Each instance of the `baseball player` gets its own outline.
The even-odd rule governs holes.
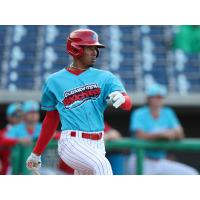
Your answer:
[[[8,123],[5,128],[1,129],[0,132],[0,161],[1,165],[0,170],[0,175],[5,175],[10,173],[10,155],[11,153],[10,148],[16,144],[17,143],[22,141],[14,139],[8,138],[6,136],[7,132],[15,125],[21,122],[22,116],[21,104],[17,103],[13,103],[9,105],[6,111],[6,115]]]
[[[105,156],[105,148],[103,138],[104,123],[103,114],[108,104],[108,100],[110,100],[115,108],[120,108],[126,110],[130,110],[131,106],[131,101],[120,81],[110,72],[93,68],[94,65],[99,54],[99,48],[104,48],[105,46],[99,42],[97,33],[88,29],[80,29],[72,32],[67,39],[67,52],[72,56],[73,60],[71,65],[49,76],[43,87],[42,92],[41,106],[43,110],[46,110],[46,115],[42,125],[40,136],[33,151],[27,160],[27,167],[30,169],[38,169],[41,165],[41,155],[56,129],[61,120],[62,130],[60,139],[58,143],[58,152],[61,159],[68,165],[74,169],[76,174],[112,175],[111,165]]]
[[[171,140],[179,140],[183,138],[184,134],[183,129],[176,115],[172,109],[168,107],[163,106],[163,100],[166,94],[166,88],[159,84],[155,84],[149,87],[148,87],[146,92],[147,98],[147,105],[134,111],[131,113],[130,130],[132,132],[133,136],[139,138],[147,140],[156,140],[160,139]],[[193,175],[198,174],[197,170],[196,170],[191,167],[181,163],[167,159],[167,152],[160,150],[148,150],[145,155],[144,166],[144,174],[157,175],[157,174],[180,175],[178,174],[187,175]],[[132,173],[134,172],[136,159],[133,153],[129,162],[129,167]]]

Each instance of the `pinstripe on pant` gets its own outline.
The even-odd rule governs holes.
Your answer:
[[[70,134],[71,131],[63,131],[61,135],[61,137],[58,144],[58,153],[62,160],[68,165],[74,169],[75,169],[75,174],[78,175],[87,175],[91,174],[98,175],[112,175],[112,170],[111,166],[109,162],[105,156],[105,147],[104,143],[103,138],[100,140],[95,140],[85,139],[79,136],[81,135],[77,133],[78,137],[71,137]]]

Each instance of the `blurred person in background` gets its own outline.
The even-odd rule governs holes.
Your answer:
[[[121,133],[117,130],[110,126],[111,125],[106,122],[104,122],[104,127],[105,125],[104,130],[105,135],[104,133],[104,139],[105,141],[116,140],[121,139],[122,137]]]
[[[22,106],[23,115],[23,119],[21,123],[17,124],[17,125],[12,127],[7,133],[7,138],[24,139],[26,139],[27,143],[29,143],[33,140],[37,139],[40,133],[41,127],[41,123],[39,123],[39,105],[36,101],[28,100],[30,101],[25,101]]]
[[[10,161],[11,147],[12,147],[18,142],[22,142],[15,139],[7,138],[6,135],[9,130],[15,125],[19,124],[21,122],[22,118],[22,111],[21,104],[17,103],[13,103],[9,105],[8,106],[6,112],[7,122],[8,122],[5,128],[1,129],[0,132],[0,175],[5,175],[10,173]]]
[[[126,154],[120,150],[113,150],[115,151],[111,151],[107,152],[106,156],[109,161],[111,164],[114,176],[115,175],[123,175],[124,173],[124,164],[126,161]],[[111,126],[108,122],[104,122],[104,138],[105,142],[110,141],[114,141],[122,139],[122,134],[116,129]]]
[[[184,138],[184,132],[182,127],[174,111],[170,108],[164,106],[164,98],[167,92],[165,87],[159,84],[153,84],[152,86],[148,87],[146,91],[147,101],[147,105],[141,108],[139,108],[131,113],[130,130],[133,137],[150,141],[155,140],[165,140],[169,141],[174,140],[180,140]],[[163,174],[164,175],[194,175],[198,174],[197,170],[185,164],[174,161],[168,160],[166,151],[161,150],[145,150],[144,170],[144,174],[155,175]],[[129,161],[129,169],[131,174],[135,172],[135,166],[136,158],[134,154],[132,154]]]
[[[38,102],[31,100],[27,100],[29,101],[25,101],[22,105],[23,117],[22,121],[18,124],[9,129],[9,130],[6,135],[7,139],[14,140],[17,142],[15,143],[22,143],[25,145],[29,145],[38,138],[41,130],[41,124],[39,121],[40,117],[39,112],[40,108]],[[45,167],[41,169],[40,172],[42,175],[46,175],[51,174],[51,175],[58,174],[62,174],[59,170],[50,168],[51,167]],[[55,133],[55,135],[54,139],[56,139],[56,137],[59,137],[58,133]]]
[[[39,105],[36,101],[28,100],[29,101],[25,101],[22,105],[22,113],[23,111],[22,121],[16,125],[15,125],[9,129],[9,130],[6,134],[6,138],[8,139],[12,139],[18,141],[15,143],[20,143],[27,148],[26,150],[28,151],[28,146],[32,144],[33,141],[37,139],[40,133],[41,128],[41,124],[39,121],[39,116],[40,118],[39,111]],[[23,153],[25,151],[21,152],[20,150],[20,158],[17,158],[21,160],[21,153]],[[21,166],[25,166],[25,164],[20,164]],[[21,171],[22,170],[21,168],[23,167],[20,167]]]

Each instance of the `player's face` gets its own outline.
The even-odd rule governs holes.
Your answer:
[[[20,123],[22,119],[22,112],[20,111],[15,112],[11,117],[10,115],[8,118],[8,122],[13,125]]]
[[[95,46],[85,46],[84,49],[84,54],[80,59],[81,63],[85,66],[87,67],[91,67],[95,64],[97,55],[97,47]]]
[[[150,106],[150,107],[157,108],[161,108],[163,106],[164,102],[164,98],[161,96],[153,96],[155,97],[150,97],[148,100],[148,102]]]
[[[27,123],[33,124],[38,122],[39,120],[39,113],[34,111],[30,112],[24,114],[24,118]]]

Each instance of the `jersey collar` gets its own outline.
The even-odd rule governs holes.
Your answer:
[[[86,71],[79,69],[70,69],[69,67],[67,68],[68,67],[64,68],[69,72],[75,75],[79,75],[84,72]]]

